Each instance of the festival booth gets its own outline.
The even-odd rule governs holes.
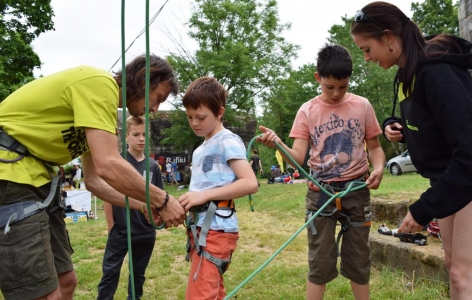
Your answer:
[[[65,190],[63,193],[63,197],[66,207],[69,206],[75,211],[85,211],[87,212],[91,210],[91,199],[92,195],[90,194],[92,193],[87,190],[83,189],[76,189],[72,190]]]
[[[85,189],[66,189],[68,190],[63,190],[62,195],[64,203],[67,209],[73,210],[66,213],[65,223],[73,223],[78,222],[87,221],[92,209],[91,200],[92,202],[92,193]],[[95,204],[95,216],[96,214],[96,202]]]

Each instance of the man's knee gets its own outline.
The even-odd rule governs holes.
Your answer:
[[[61,300],[62,298],[61,292],[59,287],[58,286],[55,290],[50,293],[39,298],[34,299],[36,300]]]
[[[68,299],[67,296],[72,296],[76,286],[77,286],[77,277],[75,272],[74,271],[71,271],[59,274],[58,273],[59,282],[61,291],[63,295],[63,299]]]

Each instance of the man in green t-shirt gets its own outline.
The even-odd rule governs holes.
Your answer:
[[[114,205],[124,206],[125,195],[130,197],[130,208],[141,210],[146,199],[146,186],[144,178],[119,154],[116,134],[117,108],[123,106],[121,87],[126,86],[126,107],[132,116],[142,116],[145,112],[146,56],[139,56],[125,66],[126,82],[122,82],[122,71],[116,72],[113,76],[102,70],[87,66],[73,68],[32,81],[11,94],[0,105],[0,253],[8,253],[16,259],[1,258],[0,263],[0,288],[5,299],[34,299],[44,297],[48,299],[72,299],[77,280],[71,258],[72,249],[66,231],[58,188],[52,184],[51,164],[64,164],[80,156],[84,172],[86,188],[99,198]],[[150,79],[149,110],[156,113],[160,104],[165,101],[170,93],[176,96],[178,88],[174,73],[168,62],[151,54],[150,61]],[[151,185],[150,190],[150,202],[168,227],[177,226],[185,220],[185,211],[174,197]],[[42,202],[47,203],[53,195],[52,203],[44,209],[30,211],[31,203]],[[12,208],[16,213],[13,218]]]

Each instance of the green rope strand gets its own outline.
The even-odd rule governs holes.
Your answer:
[[[156,225],[153,219],[152,210],[150,203],[150,194],[149,187],[150,183],[149,176],[149,143],[150,139],[149,130],[149,103],[150,81],[150,58],[149,60],[150,53],[149,20],[149,0],[146,0],[145,34],[146,46],[146,73],[145,96],[145,117],[146,121],[145,132],[145,146],[146,168],[146,201],[147,209],[149,220],[152,226],[156,229],[160,230],[165,228],[166,224],[164,222],[161,226]]]
[[[125,56],[126,52],[125,45],[125,0],[122,0],[121,15],[121,36],[122,68],[122,130],[121,134],[122,138],[122,149],[123,157],[125,160],[127,155],[126,140],[126,109],[127,105],[126,100],[126,63]],[[130,227],[130,213],[129,200],[128,196],[125,196],[126,215],[127,233],[128,256],[129,258],[128,262],[130,277],[130,281],[132,293],[132,299],[135,300],[134,276],[132,254],[131,234]]]

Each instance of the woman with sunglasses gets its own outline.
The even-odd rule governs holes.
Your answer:
[[[413,162],[419,173],[430,180],[431,186],[409,207],[409,211],[398,230],[406,233],[419,231],[434,218],[439,218],[440,227],[446,262],[450,277],[450,291],[451,299],[469,299],[472,294],[472,242],[470,231],[472,224],[472,120],[472,78],[468,70],[472,68],[472,44],[455,36],[441,34],[424,38],[418,26],[394,5],[383,2],[373,2],[358,11],[351,26],[351,32],[354,42],[364,53],[365,60],[374,62],[386,70],[395,65],[399,67],[394,83],[394,105],[391,117],[384,121],[384,135],[389,141],[406,142]],[[396,100],[400,101],[401,119],[394,116]]]

